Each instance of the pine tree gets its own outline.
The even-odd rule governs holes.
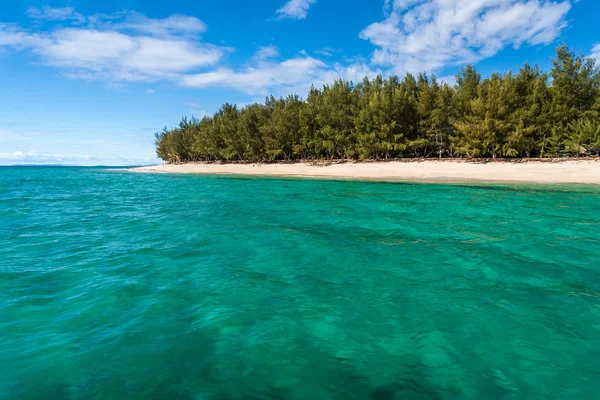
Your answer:
[[[156,152],[159,157],[168,162],[182,162],[202,160],[246,161],[350,158],[355,159],[385,159],[401,157],[517,157],[578,155],[599,147],[598,130],[600,123],[600,74],[593,60],[575,54],[565,46],[560,46],[549,75],[526,63],[517,74],[494,74],[483,80],[473,66],[467,66],[458,73],[455,87],[438,83],[434,76],[407,74],[403,79],[393,76],[385,79],[380,75],[371,80],[366,78],[356,85],[340,79],[319,89],[312,87],[305,102],[297,96],[277,99],[272,96],[266,98],[264,104],[253,104],[240,109],[227,103],[213,115],[200,119],[184,117],[176,128],[155,133]]]
[[[260,128],[268,118],[266,114],[266,108],[254,103],[253,105],[243,108],[240,112],[238,127],[238,136],[244,146],[243,155],[243,159],[250,161],[260,161],[265,159],[265,147],[263,139],[261,135]]]

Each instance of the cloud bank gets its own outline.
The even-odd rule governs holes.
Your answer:
[[[40,153],[34,149],[27,151],[17,151],[9,153],[6,152],[0,153],[0,165],[85,165],[89,166],[102,165],[109,165],[113,166],[126,165],[136,165],[155,164],[159,162],[154,153],[148,154],[142,159],[138,159],[127,157],[105,157],[88,154],[64,154]]]

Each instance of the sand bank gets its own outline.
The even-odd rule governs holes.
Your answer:
[[[306,163],[244,164],[193,163],[174,165],[149,166],[132,169],[138,172],[157,173],[218,174],[277,176],[325,178],[396,181],[477,181],[500,182],[557,183],[600,184],[600,160],[538,161],[520,161],[471,162],[456,160],[426,160],[420,161],[361,162],[334,163],[330,165],[322,165]]]

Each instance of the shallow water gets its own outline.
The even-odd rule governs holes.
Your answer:
[[[600,187],[557,186],[404,184],[139,174],[115,170],[84,168],[0,168],[0,399],[549,399],[596,399],[600,388]]]

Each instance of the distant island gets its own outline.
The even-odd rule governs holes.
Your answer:
[[[270,95],[263,104],[255,103],[242,108],[226,103],[213,116],[183,118],[178,127],[155,133],[157,156],[168,164],[202,162],[237,163],[288,163],[292,162],[317,163],[332,163],[336,160],[355,161],[376,161],[405,159],[457,159],[461,160],[600,157],[600,73],[593,59],[577,54],[565,45],[558,48],[550,72],[525,63],[518,73],[494,73],[483,79],[473,66],[466,66],[457,74],[454,86],[423,73],[416,77],[408,73],[403,79],[393,76],[386,79],[380,76],[357,83],[339,80],[320,89],[312,87],[305,101],[297,95],[277,99]],[[240,164],[232,167],[197,166],[185,168],[164,166],[162,171],[234,173],[244,169]],[[592,175],[599,174],[598,163],[591,163]],[[287,172],[292,175],[313,175],[309,171]],[[371,176],[376,168],[371,166],[365,176]],[[406,170],[402,175],[396,167],[397,175],[408,176]]]

